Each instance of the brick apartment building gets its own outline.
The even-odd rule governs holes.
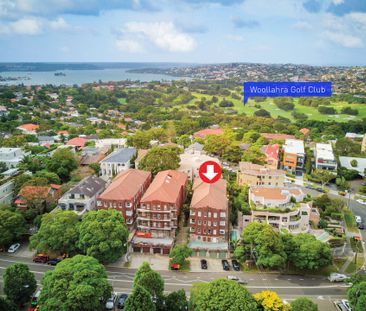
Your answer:
[[[285,177],[285,172],[281,170],[273,169],[261,165],[255,164],[250,163],[252,162],[239,162],[239,171],[237,175],[237,181],[240,186],[245,184],[251,186],[263,186],[282,187],[284,183]]]
[[[135,227],[135,222],[137,215],[137,209],[140,203],[141,198],[151,183],[152,177],[150,172],[134,169],[129,169],[124,171],[118,175],[102,194],[97,197],[97,209],[105,209],[112,208],[121,212],[130,231],[132,231]]]

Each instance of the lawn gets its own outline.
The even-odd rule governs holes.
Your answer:
[[[353,116],[345,114],[325,115],[318,112],[317,107],[309,107],[298,104],[298,100],[296,97],[294,101],[295,105],[295,111],[297,112],[306,114],[310,120],[347,122],[351,120],[361,120],[366,117],[366,105],[360,104],[349,104],[346,102],[335,102],[328,106],[335,108],[339,113],[343,107],[350,107],[359,111],[358,116]],[[273,101],[273,98],[266,98],[266,100],[260,103],[257,103],[253,100],[249,99],[245,107],[242,100],[233,99],[231,96],[226,97],[222,96],[216,96],[220,101],[225,98],[233,102],[234,106],[232,108],[236,110],[240,113],[244,113],[247,115],[252,115],[258,110],[257,106],[270,112],[272,117],[276,117],[281,116],[290,119],[291,121],[295,121],[291,114],[292,111],[285,111],[277,107]],[[189,104],[192,104],[204,96],[208,100],[212,100],[212,95],[197,93],[192,93],[196,98],[190,101]],[[177,105],[176,107],[183,108]]]

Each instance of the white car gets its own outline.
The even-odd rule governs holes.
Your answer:
[[[238,281],[240,279],[236,276],[232,275],[228,275],[227,278],[227,279],[232,280]]]
[[[337,273],[331,273],[329,277],[328,278],[329,281],[332,282],[341,282],[345,281],[348,277],[346,275]]]
[[[11,245],[8,250],[8,253],[15,253],[20,247],[20,243],[16,243],[12,245]]]
[[[360,223],[362,223],[362,219],[361,216],[355,215],[355,219],[357,224]]]
[[[348,300],[342,299],[344,300],[341,300],[342,305],[349,311],[351,311],[351,306],[350,308]]]
[[[366,205],[366,201],[361,199],[359,199],[355,201],[363,205]]]
[[[115,293],[112,293],[112,295],[107,301],[105,307],[106,310],[114,310],[115,304],[115,303],[117,296]]]

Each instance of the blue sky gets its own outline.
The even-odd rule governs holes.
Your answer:
[[[102,0],[0,0],[0,62],[21,61],[43,61],[68,62],[105,61],[219,63],[226,62],[296,63],[322,65],[366,65],[366,0]]]

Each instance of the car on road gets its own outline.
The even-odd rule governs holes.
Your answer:
[[[111,297],[107,300],[105,307],[106,310],[114,310],[116,299],[117,297],[115,293],[112,293]]]
[[[364,230],[364,228],[365,228],[363,223],[361,222],[362,223],[358,223],[358,227],[360,230]]]
[[[31,301],[31,305],[32,307],[36,307],[38,304],[38,300],[41,293],[41,290],[37,290],[33,295]]]
[[[366,205],[366,200],[359,199],[355,201],[363,205]]]
[[[324,193],[326,192],[324,189],[320,188],[315,188],[315,190],[319,192]]]
[[[233,269],[236,271],[240,271],[240,266],[239,262],[235,259],[234,259],[230,262],[232,262]]]
[[[15,253],[20,247],[20,243],[17,243],[13,244],[9,247],[8,252],[9,253]]]
[[[362,223],[362,220],[361,216],[355,215],[355,220],[357,224]]]
[[[33,258],[33,262],[38,263],[45,263],[49,261],[49,256],[46,254],[38,254]]]
[[[200,260],[201,269],[206,270],[207,270],[208,266],[207,260],[203,259]]]
[[[61,259],[57,258],[53,259],[52,259],[48,261],[47,262],[48,265],[55,266],[60,262],[61,262]]]
[[[349,304],[348,300],[344,299],[341,300],[342,305],[346,308],[347,311],[351,311],[352,310]]]
[[[223,270],[228,271],[230,270],[230,266],[228,261],[224,259],[222,261]]]
[[[117,309],[124,309],[125,303],[128,297],[128,294],[124,293],[120,294],[122,295],[119,295],[117,302]]]
[[[348,278],[349,277],[343,274],[335,273],[331,273],[328,278],[329,281],[332,282],[343,282],[347,280]]]
[[[240,284],[244,284],[244,285],[248,283],[246,280],[240,278],[236,281]]]
[[[239,279],[237,276],[233,275],[228,275],[227,278],[229,280],[233,280],[238,281]]]
[[[179,270],[181,266],[179,265],[181,264],[171,264],[170,268],[171,266],[171,270]]]

